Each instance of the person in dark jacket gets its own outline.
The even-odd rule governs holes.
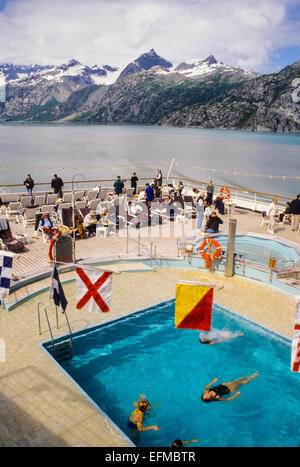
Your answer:
[[[133,195],[137,194],[136,193],[138,178],[139,177],[137,177],[135,172],[133,172],[131,179],[131,187],[134,188]]]
[[[223,200],[221,196],[217,196],[217,198],[216,198],[214,203],[215,205],[215,209],[217,209],[220,214],[223,215],[224,215],[225,208]]]
[[[214,188],[212,180],[210,180],[209,184],[207,186],[207,194],[206,201],[209,206],[212,204],[213,200]]]
[[[118,176],[116,181],[115,181],[113,186],[114,186],[115,193],[117,196],[121,195],[123,191],[124,185],[123,181],[122,181],[120,176]]]
[[[32,179],[30,174],[28,174],[26,180],[24,181],[24,185],[25,185],[27,189],[28,195],[32,196],[32,192],[34,185],[34,180]]]
[[[213,211],[211,215],[209,216],[208,220],[204,229],[204,232],[209,233],[217,233],[219,230],[219,225],[224,223],[223,222],[222,219],[221,219],[217,216],[216,212]]]
[[[64,186],[64,184],[61,178],[56,175],[58,174],[54,174],[53,178],[51,182],[51,186],[53,189],[55,191],[53,192],[59,196],[56,197],[61,198],[63,197],[62,191],[62,187]]]
[[[291,224],[291,230],[293,231],[297,231],[299,227],[300,219],[300,194],[298,194],[296,199],[292,200],[290,208],[290,212],[292,217]]]
[[[145,191],[146,195],[146,200],[147,202],[151,202],[154,198],[154,192],[153,187],[148,184],[150,183],[146,183],[146,187]]]

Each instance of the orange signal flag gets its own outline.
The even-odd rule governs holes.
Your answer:
[[[175,327],[178,328],[193,329],[205,331],[209,331],[211,327],[211,319],[213,299],[213,286],[188,282],[177,282],[176,287],[175,314]]]

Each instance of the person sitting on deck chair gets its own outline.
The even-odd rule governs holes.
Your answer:
[[[55,235],[59,231],[58,229],[54,227],[52,220],[51,220],[48,212],[45,212],[39,223],[39,228],[41,228],[45,234],[49,237],[51,237]]]
[[[84,228],[88,230],[89,236],[95,236],[96,234],[96,226],[100,218],[100,215],[96,215],[95,211],[90,211],[85,217],[83,223]]]

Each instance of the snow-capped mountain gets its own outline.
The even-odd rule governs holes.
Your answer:
[[[119,76],[119,80],[131,74],[139,72],[148,70],[154,67],[161,67],[164,69],[168,69],[172,67],[172,63],[168,61],[162,57],[157,54],[153,48],[150,51],[141,55],[135,60],[127,65],[121,72]]]
[[[224,73],[231,73],[236,71],[246,73],[253,75],[255,74],[254,72],[245,70],[241,68],[225,64],[221,61],[217,60],[213,55],[209,55],[206,59],[194,59],[185,61],[181,63],[176,67],[171,70],[172,71],[180,73],[188,77],[192,78],[198,76],[204,75],[218,71]]]
[[[101,65],[87,66],[74,59],[65,64],[59,66],[47,65],[26,65],[0,64],[0,75],[4,76],[7,84],[22,86],[32,86],[40,84],[44,81],[56,83],[71,82],[79,88],[83,86],[96,85],[108,85],[112,84],[118,80],[135,73],[150,70],[155,73],[159,74],[178,73],[190,78],[194,78],[216,72],[228,73],[237,72],[254,75],[255,73],[225,64],[221,61],[217,60],[211,55],[204,59],[199,59],[189,60],[182,62],[177,66],[173,66],[171,62],[158,55],[153,48],[150,51],[141,55],[134,61],[124,66],[114,67],[107,65]]]
[[[95,65],[91,67],[82,64],[72,58],[68,63],[57,66],[53,66],[49,65],[45,66],[38,65],[20,66],[11,65],[11,64],[0,65],[0,70],[4,75],[7,83],[17,85],[24,85],[28,84],[33,85],[38,84],[45,80],[56,82],[62,82],[66,79],[71,79],[89,85],[110,84],[115,81],[119,73],[117,68],[106,65],[99,66]]]

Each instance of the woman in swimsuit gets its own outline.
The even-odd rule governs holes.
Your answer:
[[[258,371],[252,375],[248,377],[242,377],[232,382],[224,383],[216,386],[210,387],[210,385],[218,381],[218,378],[215,378],[212,382],[205,386],[204,392],[200,399],[204,402],[221,401],[228,401],[232,400],[241,394],[238,390],[243,385],[247,384],[256,377],[258,376]],[[226,396],[230,394],[234,394],[230,397],[222,398],[222,396]]]
[[[143,419],[145,412],[149,411],[151,407],[150,402],[146,399],[141,399],[134,404],[137,405],[137,406],[130,416],[128,422],[128,426],[131,428],[137,428],[139,432],[140,431],[147,431],[152,429],[156,431],[160,430],[159,426],[154,425],[146,427],[143,427]]]

